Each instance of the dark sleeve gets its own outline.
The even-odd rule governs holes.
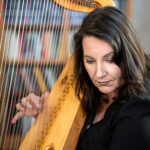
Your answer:
[[[124,116],[121,118],[119,120],[117,124],[113,133],[109,147],[109,150],[150,150],[150,107],[144,106],[146,107],[135,107],[140,105],[139,104],[134,105],[134,107],[126,107],[129,108],[129,114]],[[134,116],[133,114],[134,112]]]

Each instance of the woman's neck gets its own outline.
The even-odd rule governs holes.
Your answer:
[[[103,98],[104,100],[101,99],[100,101],[100,105],[99,109],[98,109],[94,120],[93,123],[95,123],[101,120],[104,116],[106,111],[110,104],[112,104],[114,96],[115,98],[116,96],[116,94],[111,95],[113,94],[109,95],[105,95]],[[105,99],[107,99],[107,103],[106,100]]]
[[[111,103],[113,102],[113,98],[117,97],[118,96],[118,92],[113,92],[107,95],[108,103],[112,104]]]

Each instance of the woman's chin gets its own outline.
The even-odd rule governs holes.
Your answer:
[[[103,88],[98,88],[101,93],[106,94],[110,94],[115,92],[116,90],[116,88],[108,87],[101,87]]]

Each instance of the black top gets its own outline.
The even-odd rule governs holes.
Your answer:
[[[94,112],[90,115],[88,116],[86,120],[83,128],[81,132],[76,150],[150,150],[150,84],[148,88],[147,86],[147,91],[142,94],[141,95],[141,96],[137,98],[133,98],[130,100],[121,105],[115,102],[110,105],[107,110],[103,119],[98,122],[94,124],[92,123],[94,119],[95,114]]]

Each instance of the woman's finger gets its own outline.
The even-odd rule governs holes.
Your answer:
[[[17,113],[16,114],[13,118],[12,120],[12,124],[13,124],[20,118],[25,114],[21,111]]]
[[[39,103],[39,99],[40,97],[33,94],[30,94],[27,98],[27,102],[30,104],[34,107],[40,107],[38,103]]]
[[[45,92],[44,95],[44,101],[48,98],[49,94],[49,92]]]
[[[32,107],[33,108],[39,108],[40,107],[39,102],[39,97],[35,98],[33,100],[33,98],[28,101],[29,103]]]
[[[24,111],[25,109],[25,108],[21,103],[17,103],[19,104],[16,104],[16,109],[19,111]]]
[[[39,101],[39,103],[42,103],[43,104],[48,97],[49,96],[49,92],[45,92],[41,97]]]
[[[32,104],[30,104],[30,100],[29,102],[28,98],[22,98],[21,103],[23,106],[28,108],[32,108]]]

